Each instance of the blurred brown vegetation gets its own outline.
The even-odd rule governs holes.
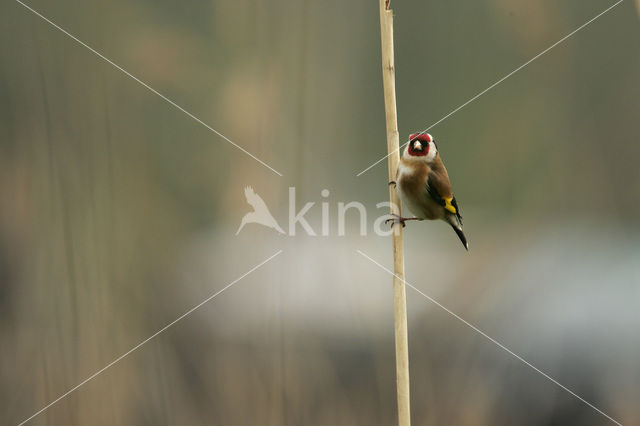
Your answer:
[[[277,176],[13,1],[0,6],[0,318],[0,425],[18,423],[282,247],[284,253],[33,420],[32,424],[175,424],[266,425],[393,424],[396,412],[390,277],[355,253],[357,248],[390,265],[390,241],[374,235],[359,238],[355,219],[348,237],[282,237],[256,226],[233,236],[247,207],[241,189],[251,184],[285,224],[288,186],[296,186],[299,203],[319,201],[321,188],[331,190],[330,202],[360,200],[374,211],[387,194],[384,164],[358,178],[354,175],[385,154],[377,6],[367,1],[332,2],[244,0],[185,3],[161,1],[31,1],[27,3],[284,174]],[[472,249],[467,256],[444,224],[419,224],[407,236],[407,279],[624,424],[639,424],[640,288],[640,178],[638,174],[640,90],[640,26],[633,1],[624,3],[433,129],[463,211]],[[422,130],[613,3],[599,0],[420,2],[394,1],[399,125],[403,132]],[[412,291],[408,291],[413,424],[608,424],[606,419]],[[318,205],[309,220],[319,228]]]

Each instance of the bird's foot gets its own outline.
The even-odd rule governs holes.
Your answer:
[[[385,220],[385,224],[391,222],[391,227],[396,224],[398,223],[402,224],[403,229],[406,225],[405,221],[416,220],[422,220],[421,218],[413,217],[410,218],[402,217],[398,215],[394,214],[390,214],[391,218]]]
[[[392,185],[393,185],[395,189],[396,185],[396,181],[390,181],[388,184],[389,186]]]

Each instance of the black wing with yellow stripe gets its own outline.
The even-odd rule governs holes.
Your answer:
[[[450,198],[443,197],[439,194],[437,190],[431,181],[431,177],[429,177],[427,181],[427,191],[430,197],[437,203],[443,207],[449,212],[456,215],[457,218],[462,226],[462,218],[459,207],[454,195]]]

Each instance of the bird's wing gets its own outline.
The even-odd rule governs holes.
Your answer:
[[[455,214],[459,221],[462,222],[462,218],[458,204],[453,194],[447,172],[441,161],[433,167],[428,177],[426,185],[426,189],[430,197],[437,203],[444,207],[448,211],[453,214]]]
[[[259,195],[255,193],[252,187],[245,187],[245,196],[248,204],[252,206],[255,211],[262,210],[268,210],[267,206]]]

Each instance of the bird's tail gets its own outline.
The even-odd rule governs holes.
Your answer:
[[[452,227],[461,241],[463,245],[468,252],[469,248],[468,242],[461,228],[453,224],[451,224]]]

